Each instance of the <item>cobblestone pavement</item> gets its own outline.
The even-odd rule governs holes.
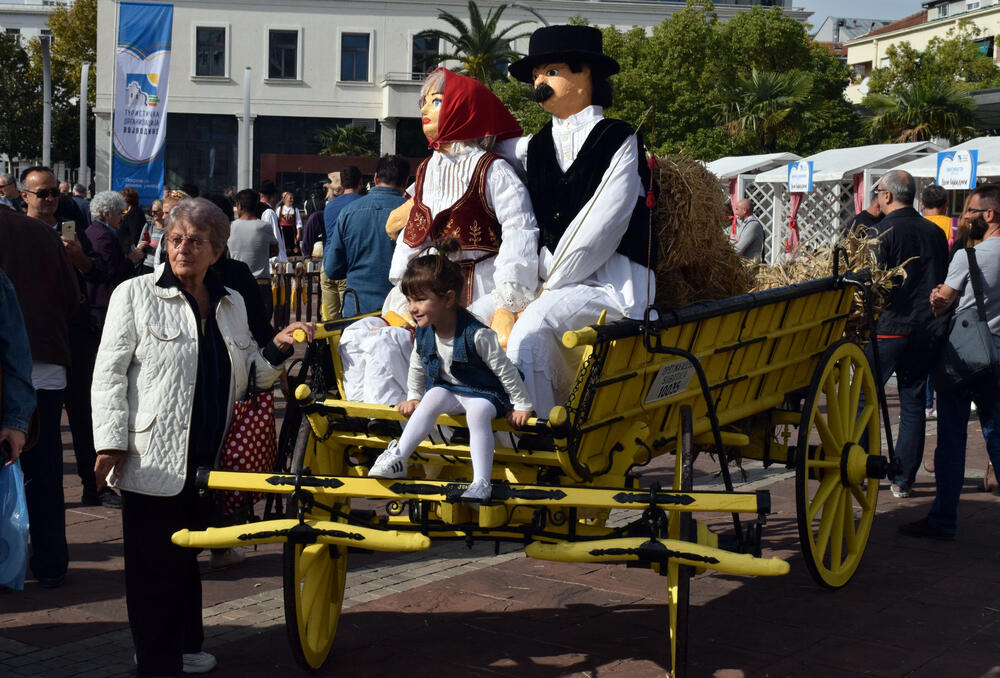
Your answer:
[[[789,576],[758,579],[707,573],[693,578],[691,589],[690,676],[979,676],[1000,662],[1000,501],[976,489],[986,463],[981,434],[975,420],[970,426],[969,462],[957,543],[936,543],[898,537],[897,526],[923,516],[933,497],[933,476],[921,471],[913,499],[897,500],[883,487],[870,543],[855,581],[838,592],[823,591],[810,579],[799,552],[792,471],[748,462],[746,480],[735,474],[741,491],[770,489],[774,506],[764,536],[765,554],[787,558],[793,567]],[[419,553],[350,555],[344,610],[330,660],[318,676],[656,676],[664,673],[667,613],[664,580],[650,571],[614,565],[561,564],[527,560],[519,547],[449,542]],[[119,513],[110,509],[82,507],[71,453],[67,453],[65,471],[68,531],[72,563],[65,587],[46,591],[29,579],[23,592],[0,594],[0,676],[116,676],[133,674],[132,649],[124,608]],[[226,571],[210,571],[203,553],[205,649],[217,655],[221,665],[212,675],[248,678],[299,674],[287,645],[282,594],[280,545],[266,545],[248,553],[246,565]],[[721,489],[708,459],[700,460],[697,489]],[[667,479],[666,459],[658,459],[646,469],[646,481]],[[937,430],[929,422],[927,450],[933,450]],[[622,524],[632,516],[616,511],[611,522]],[[713,517],[715,529],[723,530],[725,518]]]

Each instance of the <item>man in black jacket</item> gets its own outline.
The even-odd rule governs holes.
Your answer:
[[[891,491],[898,498],[908,498],[923,454],[925,426],[924,396],[927,376],[937,356],[937,347],[945,329],[943,320],[934,318],[929,302],[931,291],[944,280],[947,269],[948,245],[943,232],[936,225],[920,216],[913,206],[916,187],[912,176],[904,171],[895,170],[883,175],[874,191],[884,217],[872,229],[880,238],[877,252],[880,265],[887,269],[905,264],[906,277],[891,290],[884,310],[878,320],[876,331],[882,382],[886,382],[892,373],[896,373],[900,407],[900,422],[895,451],[900,461],[900,470],[892,479]]]

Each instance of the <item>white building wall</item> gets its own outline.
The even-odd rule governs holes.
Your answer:
[[[419,117],[416,102],[420,84],[410,79],[413,35],[428,28],[454,29],[436,18],[441,9],[467,20],[467,2],[452,0],[398,0],[390,2],[348,0],[175,0],[170,77],[167,112],[242,116],[244,68],[250,66],[252,116],[337,118],[388,123],[380,136],[384,143],[395,144],[394,123],[401,117]],[[684,5],[653,1],[629,2],[605,2],[601,0],[533,0],[530,6],[552,24],[565,23],[578,14],[597,26],[642,27],[650,29]],[[116,27],[116,3],[112,0],[98,0],[97,119],[97,188],[107,187],[110,150],[110,120]],[[267,79],[268,31],[271,27],[299,31],[299,78],[292,82]],[[223,26],[228,30],[226,74],[220,77],[195,77],[195,26]],[[342,32],[370,34],[368,82],[340,82],[341,37]],[[542,24],[526,10],[510,6],[504,13],[503,27],[520,20],[529,22],[516,31],[529,33]],[[719,4],[715,10],[723,20],[749,7]],[[812,13],[801,10],[785,9],[790,16],[803,21]],[[502,3],[484,0],[478,4],[483,14]],[[527,52],[527,37],[514,44],[518,51]]]

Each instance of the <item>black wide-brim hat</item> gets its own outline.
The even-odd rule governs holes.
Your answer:
[[[549,63],[559,63],[576,60],[586,64],[590,67],[592,74],[598,77],[605,77],[619,73],[620,67],[617,61],[603,53],[603,37],[600,30],[591,26],[571,25],[556,25],[541,28],[535,31],[530,38],[528,55],[510,65],[508,71],[518,80],[530,84],[532,80],[532,70],[539,65]]]

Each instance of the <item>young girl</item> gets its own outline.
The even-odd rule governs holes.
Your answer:
[[[523,426],[534,409],[519,373],[499,345],[497,334],[460,306],[465,280],[459,265],[448,258],[447,254],[458,250],[458,242],[451,237],[438,241],[409,262],[400,285],[409,303],[409,312],[417,326],[407,381],[409,399],[396,406],[402,414],[410,418],[398,442],[393,440],[368,472],[370,477],[395,478],[405,477],[409,457],[435,424],[438,415],[465,413],[470,434],[470,449],[473,467],[473,481],[461,497],[465,501],[483,502],[491,497],[490,477],[494,450],[492,419],[503,414],[515,429]]]

